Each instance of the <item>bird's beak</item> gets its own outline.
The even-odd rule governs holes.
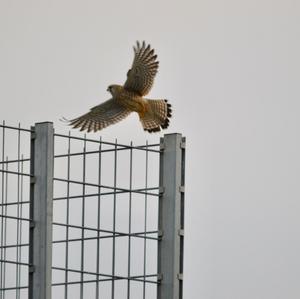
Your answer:
[[[109,86],[107,89],[108,93],[109,91]]]

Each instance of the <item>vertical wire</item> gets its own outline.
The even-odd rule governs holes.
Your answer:
[[[98,173],[98,202],[97,221],[97,249],[96,253],[97,255],[96,260],[97,258],[96,265],[96,271],[97,275],[96,286],[96,299],[100,298],[99,297],[99,282],[100,262],[100,239],[101,233],[100,235],[101,219],[101,194],[100,196],[101,188],[101,176],[102,160],[102,156],[101,152],[102,148],[102,140],[100,136],[99,152],[98,159],[99,166]]]
[[[19,256],[19,246],[20,226],[20,200],[20,122],[18,126],[17,146],[17,194],[17,238],[16,257],[16,262],[17,260],[16,269],[16,288],[17,286],[16,293],[16,299],[19,299],[20,291],[18,283],[19,281],[19,274],[20,266],[18,263],[20,259]]]
[[[131,279],[130,281],[131,271],[131,240],[132,220],[132,150],[133,144],[131,140],[130,147],[130,167],[129,186],[129,216],[128,235],[129,233],[128,240],[128,273],[127,292],[127,299],[130,299],[130,285]]]
[[[3,272],[3,255],[4,251],[3,247],[4,243],[3,244],[4,232],[4,225],[3,227],[4,222],[4,218],[2,216],[1,218],[1,253],[0,272],[0,299],[3,299],[3,292],[4,294],[3,287],[3,280],[5,276]],[[2,163],[1,183],[2,188],[1,193],[1,215],[5,214],[4,213],[4,167],[4,163]],[[4,162],[5,139],[5,121],[3,121],[2,136],[2,160],[0,161]]]
[[[145,196],[145,200],[144,215],[145,215],[144,222],[144,237],[145,235],[144,242],[144,259],[143,272],[144,276],[143,289],[143,299],[147,298],[146,297],[146,281],[145,283],[146,277],[146,266],[147,248],[147,241],[146,237],[147,227],[147,215],[148,201],[147,192],[146,190]],[[146,153],[145,180],[145,188],[147,191],[148,186],[148,155],[149,157],[148,148],[148,140],[146,143]]]
[[[64,294],[65,299],[68,299],[68,277],[69,271],[68,273],[69,262],[69,258],[68,260],[69,254],[69,206],[70,186],[70,159],[71,141],[71,137],[70,139],[71,134],[69,130],[68,145],[67,165],[67,194],[66,205],[67,203],[66,212],[66,233],[65,262],[65,279]]]
[[[80,299],[83,299],[83,291],[84,283],[83,285],[84,275],[83,273],[84,269],[84,239],[85,231],[84,233],[85,217],[85,192],[86,187],[85,183],[86,177],[86,135],[84,135],[84,139],[83,158],[83,172],[82,199],[82,218],[81,241],[81,270],[80,289]]]
[[[116,194],[117,174],[117,138],[115,142],[114,159],[114,189],[113,208],[113,247],[112,266],[112,290],[111,295],[112,293],[112,299],[116,298],[115,297],[115,259],[116,241],[115,237],[116,221]]]

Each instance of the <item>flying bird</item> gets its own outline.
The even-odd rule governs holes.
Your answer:
[[[81,131],[86,130],[89,132],[93,131],[95,132],[120,121],[127,117],[130,113],[134,112],[138,113],[140,121],[144,130],[150,132],[158,132],[162,129],[166,129],[169,125],[169,119],[172,113],[171,106],[166,99],[148,99],[144,97],[151,90],[155,76],[158,70],[159,63],[153,49],[143,41],[141,45],[138,41],[134,48],[134,58],[131,69],[127,73],[127,79],[123,86],[114,84],[108,86],[107,91],[113,96],[108,100],[92,108],[89,112],[77,118],[71,120],[67,120],[69,124],[74,128],[80,128]]]

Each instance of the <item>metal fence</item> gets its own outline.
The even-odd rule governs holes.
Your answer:
[[[128,145],[83,137],[55,133],[52,123],[37,123],[31,130],[0,124],[0,174],[0,247],[1,251],[0,268],[0,299],[22,298],[39,299],[98,298],[127,299],[139,298],[178,299],[182,298],[184,219],[184,187],[185,141],[180,134],[169,134],[160,139],[159,144]]]

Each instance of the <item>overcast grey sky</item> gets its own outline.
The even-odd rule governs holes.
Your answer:
[[[186,230],[184,299],[300,299],[300,187],[299,97],[300,41],[300,2],[295,0],[275,1],[267,0],[133,1],[50,0],[46,1],[0,0],[0,117],[12,125],[20,122],[26,127],[38,121],[52,120],[57,130],[66,132],[65,126],[58,121],[61,116],[74,117],[110,97],[105,88],[112,83],[123,83],[133,57],[132,45],[138,40],[147,40],[156,50],[161,64],[150,98],[168,98],[173,106],[174,114],[168,132],[179,132],[187,137]],[[105,129],[102,135],[104,139],[140,143],[146,140],[157,141],[160,135],[148,135],[142,131],[137,116],[133,115],[121,123]]]

